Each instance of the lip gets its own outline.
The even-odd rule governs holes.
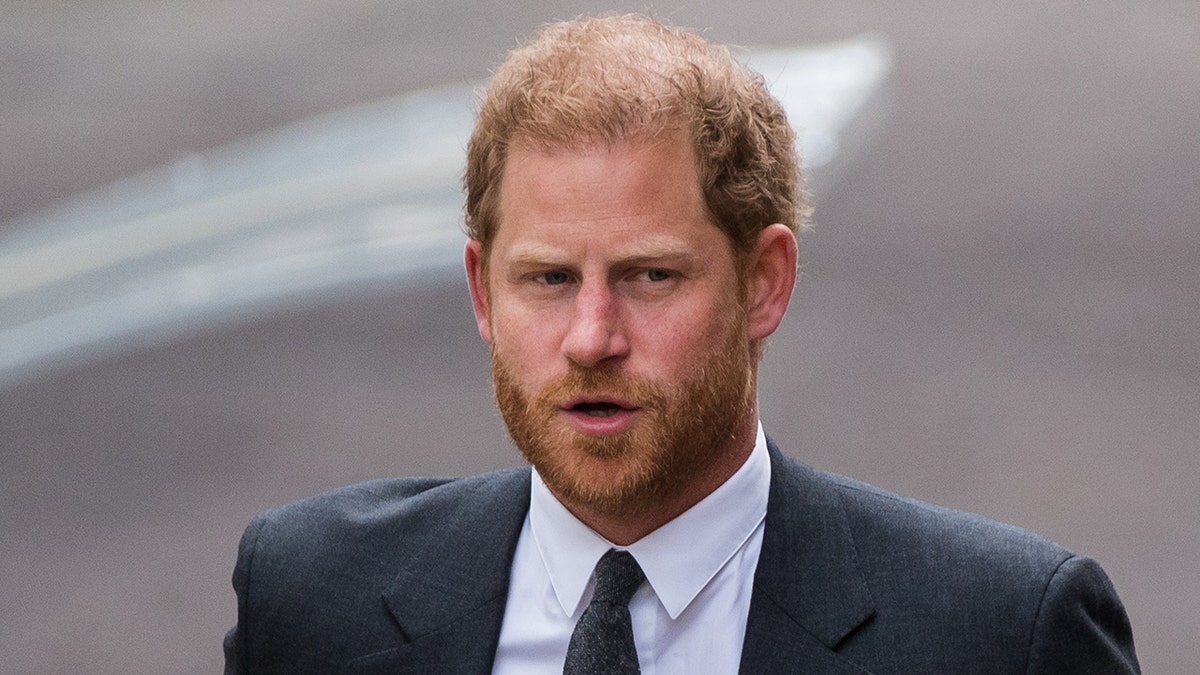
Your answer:
[[[639,407],[632,403],[619,398],[600,395],[580,395],[572,398],[560,406],[562,409],[567,410],[586,404],[610,404],[626,410],[635,410]]]
[[[577,432],[588,435],[599,436],[615,435],[626,431],[633,423],[640,411],[639,407],[620,399],[599,396],[595,397],[581,396],[572,399],[559,407],[561,413],[566,417]],[[586,408],[590,406],[607,405],[616,409],[604,415],[593,414]]]

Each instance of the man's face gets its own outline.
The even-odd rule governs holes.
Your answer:
[[[477,249],[474,268],[467,255],[481,333],[491,345],[497,401],[515,443],[564,505],[614,517],[648,508],[683,491],[708,492],[711,474],[739,465],[754,431],[754,368],[732,248],[726,236],[705,217],[690,144],[680,135],[653,142],[631,142],[549,152],[515,144],[510,150],[501,187],[500,221],[485,272]]]

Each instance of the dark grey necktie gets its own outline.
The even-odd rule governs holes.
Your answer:
[[[598,562],[595,569],[595,590],[592,600],[579,619],[570,639],[563,671],[564,675],[636,674],[640,672],[633,634],[628,602],[646,577],[637,562],[628,552],[611,549]]]

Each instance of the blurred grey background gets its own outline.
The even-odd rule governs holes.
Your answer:
[[[516,39],[544,21],[605,9],[643,9],[735,44],[805,46],[876,32],[893,45],[892,72],[868,119],[818,185],[816,227],[803,243],[804,271],[792,308],[764,363],[762,401],[765,428],[791,453],[822,469],[848,473],[896,491],[1029,527],[1103,562],[1128,607],[1146,673],[1192,673],[1200,659],[1200,453],[1200,29],[1200,5],[1191,0],[1132,3],[699,1],[654,3],[269,0],[242,2],[0,0],[0,266],[0,295],[26,283],[9,256],[54,223],[88,218],[58,200],[163,165],[167,184],[186,192],[213,157],[237,157],[240,139],[318,114],[438,85],[480,81]],[[453,260],[393,271],[379,255],[376,271],[265,304],[248,295],[240,311],[126,331],[90,347],[66,333],[89,330],[90,322],[40,324],[58,351],[0,380],[0,670],[16,673],[200,673],[220,670],[220,638],[236,616],[229,580],[240,530],[256,511],[344,483],[384,475],[469,473],[518,462],[492,404],[486,356],[473,326],[464,279]],[[185,301],[246,291],[241,276],[224,288],[207,278]],[[111,254],[83,238],[81,261]],[[99,294],[106,279],[83,276],[82,289]]]

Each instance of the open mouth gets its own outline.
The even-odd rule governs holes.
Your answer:
[[[631,412],[638,409],[636,405],[617,399],[607,399],[596,397],[578,397],[566,403],[562,408],[568,412],[580,414],[595,418],[607,418],[612,417],[622,412]]]
[[[614,403],[601,401],[599,402],[585,402],[579,403],[571,407],[570,410],[583,413],[593,417],[611,417],[624,408]]]

